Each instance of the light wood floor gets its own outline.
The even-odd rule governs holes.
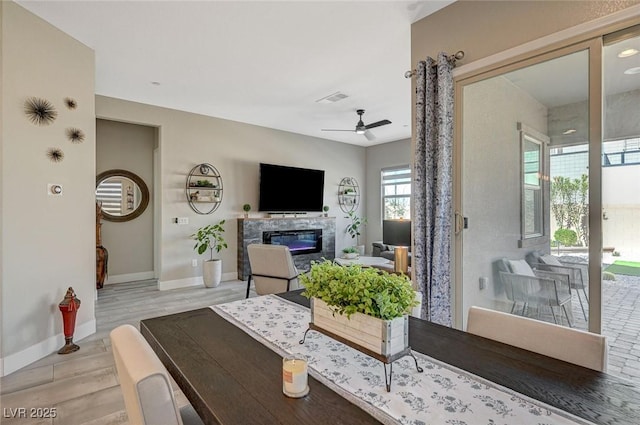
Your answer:
[[[127,424],[127,418],[114,364],[109,337],[109,333],[113,328],[126,323],[139,327],[139,320],[208,306],[245,298],[246,283],[238,281],[224,282],[217,288],[196,287],[167,291],[158,291],[154,280],[104,286],[100,291],[96,305],[97,333],[77,342],[81,350],[67,355],[52,354],[22,369],[0,379],[0,424],[7,425],[53,424],[58,425],[114,425]],[[28,417],[30,408],[55,408],[57,417],[45,419],[11,417],[16,408],[25,408]],[[189,403],[174,383],[178,404],[182,406]]]

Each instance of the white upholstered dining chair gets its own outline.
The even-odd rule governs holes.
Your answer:
[[[291,253],[288,247],[281,245],[259,244],[249,244],[247,248],[251,271],[248,281],[246,296],[248,299],[252,280],[255,282],[255,290],[258,295],[262,295],[276,293],[280,293],[299,288],[298,277],[300,273],[297,269],[293,261]]]
[[[603,372],[607,370],[607,358],[608,348],[605,336],[582,331],[502,312],[472,306],[469,310],[467,326],[467,332],[480,336],[541,354],[581,366]]]
[[[202,425],[203,423],[191,405],[178,409],[171,386],[167,370],[144,338],[136,328],[127,324],[118,327],[111,331],[110,335],[117,372],[125,403],[129,425]]]

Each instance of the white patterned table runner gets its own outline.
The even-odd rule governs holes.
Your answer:
[[[492,425],[523,424],[532,425],[589,424],[589,422],[422,354],[414,351],[419,363],[424,369],[424,373],[417,373],[412,357],[405,357],[394,362],[391,393],[385,391],[383,363],[313,330],[308,333],[304,346],[298,343],[308,326],[310,319],[309,309],[276,296],[269,295],[212,306],[213,310],[279,354],[296,353],[307,357],[311,375],[372,415],[382,422],[388,424],[434,425],[439,424],[462,425]]]

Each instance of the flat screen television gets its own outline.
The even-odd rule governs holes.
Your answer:
[[[404,246],[411,247],[411,220],[383,220],[383,243],[385,244],[399,246]]]
[[[324,183],[324,170],[309,169],[260,163],[259,212],[322,212],[323,205]]]

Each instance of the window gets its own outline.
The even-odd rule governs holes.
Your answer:
[[[529,245],[524,241],[531,241],[535,243],[537,238],[545,237],[545,201],[548,197],[545,193],[545,178],[547,174],[545,167],[545,149],[549,139],[543,135],[518,123],[518,127],[520,135],[522,172],[521,177],[522,190],[521,195],[521,236],[520,247]]]
[[[411,176],[411,168],[406,164],[405,166],[383,169],[381,175],[381,183],[383,211],[383,220],[394,219],[410,219]]]
[[[96,191],[96,200],[100,203],[102,210],[112,215],[118,216],[122,215],[122,204],[123,192],[122,181],[118,180],[101,182]]]

